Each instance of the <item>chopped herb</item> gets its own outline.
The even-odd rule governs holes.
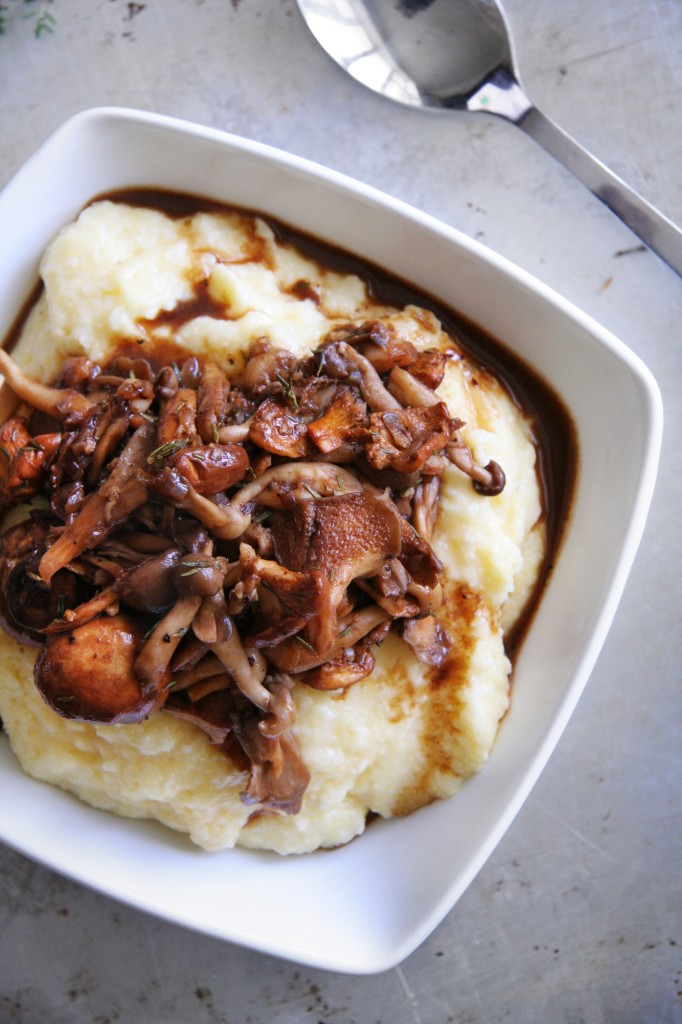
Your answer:
[[[317,499],[319,496],[308,484],[304,483],[303,485],[304,487],[310,494],[313,498]]]
[[[149,637],[154,631],[159,624],[161,620],[155,622],[147,631],[144,635],[143,639],[148,639]]]
[[[169,689],[175,685],[175,684],[179,681],[175,679],[171,679],[162,689],[162,692],[168,691]]]
[[[250,464],[247,468],[246,472],[251,475],[252,479],[256,479],[256,475],[254,470],[252,466]]]
[[[279,382],[280,383],[287,398],[292,404],[293,408],[297,408],[298,402],[294,390],[293,383],[290,379],[288,382],[278,373],[276,373],[276,377]]]
[[[183,577],[187,577],[193,575],[202,569],[211,567],[212,562],[208,560],[204,560],[195,563],[186,571],[180,574],[182,578]]]
[[[58,703],[65,703],[73,701],[75,699],[74,695],[64,695],[66,696],[56,697]]]
[[[189,626],[185,626],[173,634],[173,638],[180,638],[184,636],[189,630]]]
[[[188,446],[190,442],[188,438],[178,438],[165,443],[152,451],[147,458],[147,463],[152,464],[162,460],[174,454]]]
[[[215,422],[212,423],[212,429],[213,439],[216,444],[219,440],[219,434],[217,426]]]
[[[36,5],[35,0],[21,0],[21,7],[26,10],[29,5],[33,5],[33,9],[27,10],[22,16],[22,20],[26,20],[35,19],[33,26],[33,34],[38,39],[44,32],[53,33],[57,22],[53,15],[44,9],[46,3],[52,3],[54,0],[42,0],[42,2]],[[0,34],[4,34],[7,29],[7,20],[6,13],[9,9],[9,5],[5,3],[0,3]]]
[[[339,639],[344,637],[350,632],[352,628],[352,624],[350,624],[342,630],[338,635]]]
[[[294,638],[300,642],[304,646],[314,653],[316,653],[312,645],[301,636],[297,634]]]

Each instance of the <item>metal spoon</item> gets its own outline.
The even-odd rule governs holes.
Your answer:
[[[496,0],[296,0],[301,12],[313,35],[332,58],[362,84],[395,101],[417,107],[484,112],[501,116],[523,129],[576,176],[670,266],[682,276],[682,231],[536,108],[519,85],[511,39],[503,11]]]

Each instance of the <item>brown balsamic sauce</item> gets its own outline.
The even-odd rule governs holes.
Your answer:
[[[515,403],[531,420],[538,457],[537,469],[547,530],[547,548],[543,566],[533,596],[520,620],[505,638],[505,647],[513,663],[527,632],[561,545],[563,531],[570,517],[578,462],[577,434],[571,416],[558,395],[539,374],[501,342],[442,302],[369,261],[302,232],[255,210],[245,209],[195,195],[150,188],[135,188],[106,193],[93,198],[89,204],[105,199],[158,210],[173,218],[189,217],[198,212],[223,213],[227,211],[261,217],[269,223],[278,239],[293,245],[307,256],[338,272],[355,274],[365,280],[373,296],[381,302],[399,307],[412,304],[431,310],[460,347],[471,364],[491,373],[504,385]],[[176,328],[198,314],[225,313],[215,305],[203,283],[196,283],[196,298],[157,318]],[[3,345],[9,352],[14,347],[30,310],[40,295],[43,286],[38,282],[16,319]]]
[[[40,278],[35,284],[27,298],[20,309],[11,326],[4,338],[0,347],[11,353],[18,341],[28,316],[42,294],[43,288],[43,284]]]

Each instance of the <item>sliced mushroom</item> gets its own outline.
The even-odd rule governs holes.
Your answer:
[[[48,585],[54,574],[83,552],[93,548],[128,517],[131,512],[146,501],[147,490],[137,475],[144,464],[153,444],[154,429],[152,424],[146,423],[137,430],[124,449],[110,475],[97,491],[90,494],[79,513],[66,527],[57,540],[44,554],[40,564],[40,575]]]
[[[66,609],[77,607],[93,593],[86,580],[66,570],[61,571],[53,578],[51,586],[47,587],[38,575],[38,563],[47,543],[51,528],[48,519],[31,517],[7,530],[0,540],[0,622],[7,633],[21,643],[38,646],[45,641],[43,630],[54,620],[60,617]]]
[[[346,492],[358,492],[363,490],[365,486],[353,473],[341,467],[313,462],[283,463],[267,470],[252,482],[245,485],[238,494],[237,499],[240,508],[244,509],[256,500],[260,503],[281,507],[282,502],[278,500],[268,501],[264,492],[273,485],[282,485],[289,488],[293,499],[298,500],[306,500],[321,495],[330,495]]]
[[[455,353],[451,351],[445,352],[439,349],[429,349],[419,352],[415,361],[409,364],[409,373],[427,387],[434,391],[441,383],[445,374],[445,370],[448,359],[454,357]]]
[[[437,476],[425,476],[418,484],[414,495],[413,514],[412,522],[418,534],[426,541],[430,541],[436,521],[441,485],[441,479]]]
[[[296,357],[290,351],[272,345],[267,338],[259,338],[252,345],[249,352],[249,357],[245,365],[240,383],[247,391],[259,392],[270,384],[281,382],[280,379],[289,379],[297,363]]]
[[[484,467],[477,464],[471,450],[461,439],[457,438],[449,443],[446,450],[449,458],[460,470],[472,479],[474,488],[484,496],[495,496],[501,493],[506,483],[505,475],[498,463],[492,460]]]
[[[228,409],[227,397],[230,386],[223,371],[216,363],[208,361],[203,366],[197,391],[197,417],[196,421],[198,433],[205,444],[216,440],[218,427],[223,423]]]
[[[157,443],[160,449],[168,445],[193,442],[197,435],[196,424],[196,415],[197,395],[196,391],[190,388],[180,388],[173,394],[163,406],[157,428]]]

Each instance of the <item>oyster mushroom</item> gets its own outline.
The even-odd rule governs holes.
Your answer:
[[[295,504],[289,509],[273,516],[272,530],[277,562],[298,572],[323,571],[330,580],[328,609],[314,617],[306,629],[307,636],[320,657],[325,660],[335,643],[338,633],[338,609],[349,585],[357,577],[372,577],[387,560],[399,554],[401,549],[400,516],[366,491],[317,499]]]

